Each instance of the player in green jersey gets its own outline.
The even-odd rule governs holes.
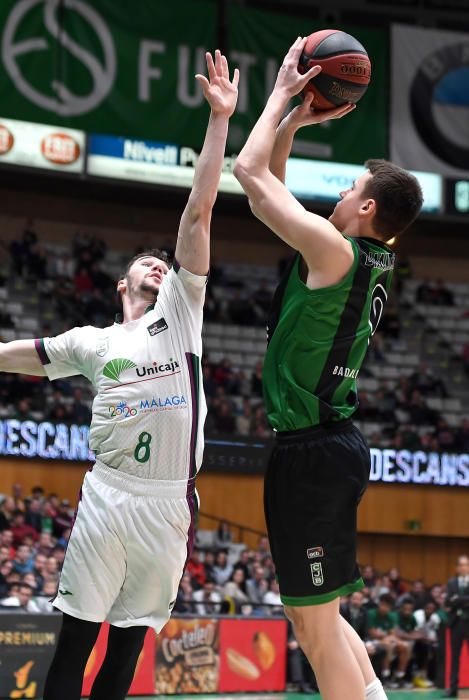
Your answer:
[[[367,171],[341,197],[328,221],[306,210],[284,186],[286,164],[296,131],[303,126],[345,116],[355,108],[351,104],[324,112],[313,111],[311,93],[281,121],[288,103],[321,69],[316,65],[302,76],[296,68],[306,40],[298,37],[285,58],[267,105],[238,157],[234,172],[249,198],[253,213],[297,252],[275,294],[268,324],[268,345],[263,374],[264,394],[268,418],[276,433],[276,444],[268,467],[265,484],[265,509],[271,547],[286,613],[295,626],[295,634],[314,669],[324,700],[381,700],[386,697],[370,663],[363,643],[339,613],[339,599],[363,586],[356,560],[356,509],[366,487],[370,468],[369,449],[357,428],[350,421],[358,404],[356,382],[371,337],[377,326],[390,288],[395,255],[385,242],[400,233],[415,219],[422,205],[421,187],[411,174],[381,159],[366,162]]]

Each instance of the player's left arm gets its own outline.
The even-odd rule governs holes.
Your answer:
[[[196,165],[192,189],[180,222],[175,257],[180,266],[197,275],[204,275],[208,273],[210,258],[210,226],[212,211],[215,202],[224,159],[229,119],[235,109],[238,91],[239,71],[235,69],[233,79],[230,81],[228,64],[225,56],[216,49],[214,62],[210,53],[206,54],[208,78],[197,74],[196,78],[202,86],[205,97],[210,106],[211,110],[203,147]]]
[[[353,260],[353,251],[351,245],[329,221],[306,210],[287,189],[281,180],[284,176],[282,161],[287,158],[288,143],[292,140],[291,130],[281,130],[277,135],[277,125],[290,98],[300,92],[311,78],[320,72],[320,66],[313,66],[304,76],[297,71],[298,61],[306,39],[298,38],[289,51],[279,72],[276,84],[264,110],[237,159],[234,171],[248,197],[252,211],[260,219],[275,233],[293,248],[301,252],[309,268],[324,271],[339,278],[348,271]],[[341,116],[351,111],[352,106],[340,110]],[[320,121],[324,117],[314,117]]]

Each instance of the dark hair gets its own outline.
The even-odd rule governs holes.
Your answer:
[[[119,276],[119,280],[123,279],[127,276],[130,269],[134,263],[138,260],[142,258],[151,257],[155,257],[170,265],[170,258],[167,252],[156,248],[147,249],[137,254],[130,259],[121,275]]]
[[[365,166],[370,172],[372,176],[365,185],[363,196],[373,198],[376,203],[376,212],[373,219],[373,227],[376,233],[385,240],[399,235],[412,223],[419,213],[423,203],[423,194],[417,178],[412,174],[388,161],[381,159],[370,159],[365,162]]]
[[[386,594],[382,594],[379,598],[379,603],[384,603],[390,606],[390,607],[394,607],[394,598],[389,594],[384,593]]]

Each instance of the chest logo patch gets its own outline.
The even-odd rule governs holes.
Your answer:
[[[96,346],[96,352],[97,356],[102,357],[108,352],[109,348],[109,339],[107,338],[102,338],[104,339],[99,339]]]
[[[161,318],[154,322],[154,323],[147,327],[148,332],[150,336],[154,336],[168,329],[168,326],[164,318]]]
[[[103,375],[112,380],[118,381],[121,374],[124,370],[131,368],[135,368],[137,365],[133,362],[125,358],[117,358],[110,361],[104,366],[103,371]]]

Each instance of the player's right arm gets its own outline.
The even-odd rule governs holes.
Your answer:
[[[35,342],[32,338],[25,340],[16,340],[6,343],[0,343],[0,372],[18,373],[37,376],[47,376],[35,346]]]
[[[283,183],[285,184],[286,164],[291,152],[295,135],[300,128],[321,123],[333,119],[338,119],[350,112],[355,106],[352,107],[347,104],[330,110],[314,111],[313,106],[314,94],[309,91],[304,97],[301,103],[292,109],[282,120],[277,128],[269,166],[270,171]]]

